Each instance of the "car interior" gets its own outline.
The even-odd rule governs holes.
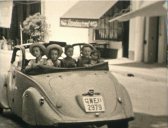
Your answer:
[[[29,61],[34,58],[29,51],[29,46],[32,44],[25,44],[27,45],[19,46],[15,46],[14,50],[13,51],[11,62],[16,68],[24,73],[31,75],[43,74],[44,73],[62,72],[69,71],[86,70],[90,71],[97,70],[109,70],[108,63],[106,62],[102,62],[91,66],[85,67],[75,67],[71,68],[59,67],[53,67],[45,65],[40,65],[36,67],[31,69],[32,70],[25,70],[25,68],[28,64]],[[83,45],[87,45],[84,43],[77,43],[79,44],[75,44],[71,45],[74,47],[74,54],[73,58],[77,60],[77,58],[81,56],[81,52],[80,52]],[[64,48],[66,45],[66,43],[56,42],[51,42],[49,43],[45,43],[44,46],[46,47],[52,44],[56,44],[60,45],[64,50]],[[65,56],[64,52],[60,58],[59,58],[60,60],[64,58]],[[92,47],[95,49],[92,45],[88,44],[86,44]],[[43,58],[47,58],[45,54],[43,57]]]

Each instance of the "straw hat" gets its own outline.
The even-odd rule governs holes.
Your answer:
[[[42,52],[42,56],[45,55],[46,51],[46,49],[44,45],[39,43],[34,43],[30,46],[29,50],[30,52],[34,57],[33,52],[33,48],[35,47],[39,47],[40,48]]]
[[[82,48],[80,49],[82,50],[86,47],[90,47],[91,50],[94,50],[94,47],[93,46],[88,44],[84,44]]]
[[[53,49],[59,50],[58,51],[59,56],[61,56],[63,52],[62,47],[56,44],[52,44],[48,46],[46,50],[46,54],[48,57],[49,58],[50,51]]]

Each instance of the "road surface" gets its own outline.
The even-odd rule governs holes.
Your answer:
[[[135,115],[135,120],[130,122],[129,127],[130,128],[168,128],[168,99],[167,101],[168,94],[168,90],[167,81],[153,80],[149,79],[144,77],[144,78],[133,76],[128,77],[128,76],[123,74],[117,73],[113,73],[117,78],[120,82],[120,83],[124,85],[128,92],[131,98],[132,104],[133,104],[133,108]]]

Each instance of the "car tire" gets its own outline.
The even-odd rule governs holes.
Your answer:
[[[0,114],[4,113],[3,112],[3,108],[0,108]]]
[[[128,121],[119,121],[115,122],[108,124],[108,128],[128,128],[129,124],[128,126]]]

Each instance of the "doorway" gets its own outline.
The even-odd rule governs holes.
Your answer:
[[[125,21],[127,22],[123,22],[123,30],[122,39],[123,53],[123,57],[124,57],[128,58],[128,54],[129,42],[129,21]]]
[[[158,32],[159,28],[158,30],[159,26],[159,17],[149,17],[151,18],[147,18],[146,21],[145,37],[145,43],[146,41],[145,45],[144,54],[145,52],[144,57],[144,62],[150,63],[154,63],[158,61]]]

